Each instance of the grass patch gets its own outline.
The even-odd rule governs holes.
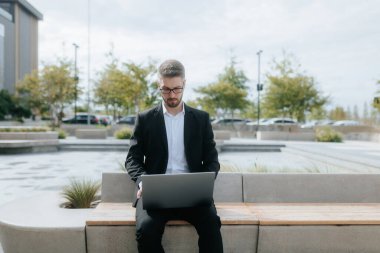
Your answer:
[[[71,179],[69,185],[63,188],[62,195],[68,202],[64,207],[71,208],[91,208],[93,203],[96,199],[96,195],[102,185],[98,182],[96,182],[89,180],[85,180]]]
[[[50,129],[41,127],[25,128],[16,128],[12,127],[14,128],[0,128],[0,132],[45,132],[50,131],[48,130]]]
[[[115,138],[120,139],[130,139],[130,138],[132,135],[132,130],[130,128],[124,127],[126,128],[123,128],[115,132]]]
[[[342,134],[336,131],[329,126],[325,126],[323,127],[318,127],[316,130],[316,138],[318,142],[342,142],[343,138],[342,139]]]
[[[63,129],[59,129],[57,130],[58,132],[58,139],[66,139],[67,135],[67,134]]]

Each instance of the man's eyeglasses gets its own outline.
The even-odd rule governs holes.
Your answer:
[[[183,92],[183,87],[177,87],[172,89],[168,88],[160,88],[161,93],[164,94],[170,94],[172,92],[175,94],[179,94]]]

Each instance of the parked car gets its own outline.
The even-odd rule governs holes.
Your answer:
[[[337,121],[332,125],[335,126],[357,126],[361,125],[358,121],[348,120],[340,120],[342,121]]]
[[[129,115],[127,116],[126,116],[117,121],[117,124],[123,124],[134,125],[136,120],[136,116],[134,115]]]
[[[70,124],[87,124],[88,122],[88,114],[86,114],[80,113],[82,114],[77,114],[76,117],[74,117],[67,119],[62,120],[63,123]],[[90,119],[90,124],[99,124],[99,120],[96,115],[89,115]]]
[[[270,118],[268,119],[264,119],[260,120],[260,125],[287,125],[298,124],[297,121],[294,120],[289,118]],[[257,125],[257,121],[255,122],[250,122],[246,124],[248,125]]]
[[[113,117],[108,115],[97,115],[98,120],[99,118],[99,123],[105,126],[112,124],[113,120]]]
[[[251,121],[247,119],[229,118],[225,118],[223,119],[218,119],[214,120],[211,124],[214,125],[243,125]]]
[[[336,122],[332,120],[314,120],[312,121],[306,122],[305,124],[301,125],[301,128],[313,128],[317,126],[325,126],[332,125]]]
[[[247,122],[247,125],[250,126],[254,126],[258,125],[258,121],[257,120],[255,121]],[[264,125],[266,121],[267,122],[269,119],[267,118],[263,118],[259,120],[259,125]]]

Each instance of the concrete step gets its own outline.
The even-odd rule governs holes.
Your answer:
[[[224,144],[220,147],[222,152],[281,152],[281,148],[285,147],[285,145],[281,144]]]

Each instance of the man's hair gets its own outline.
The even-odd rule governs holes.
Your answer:
[[[172,77],[176,77],[181,76],[179,77],[185,78],[185,69],[182,63],[177,60],[172,59],[164,61],[159,67],[159,71],[158,72],[159,78]]]

